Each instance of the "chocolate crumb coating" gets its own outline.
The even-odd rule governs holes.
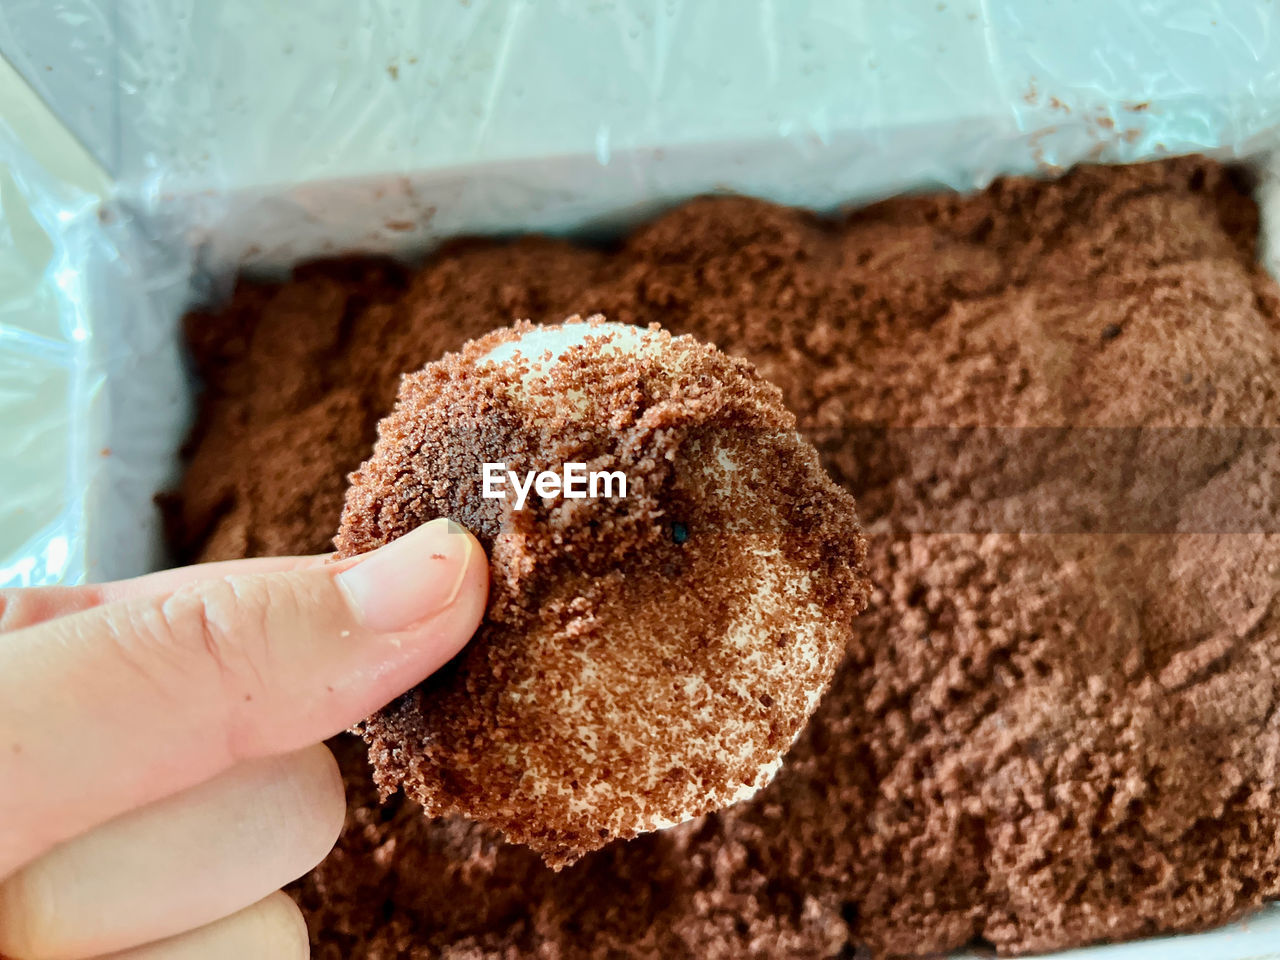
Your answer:
[[[361,726],[383,793],[402,788],[432,816],[459,813],[498,827],[510,840],[530,845],[557,868],[616,838],[666,828],[744,799],[766,785],[828,685],[866,601],[865,548],[850,495],[828,478],[773,387],[745,362],[688,338],[596,319],[535,328],[526,323],[487,335],[404,379],[395,408],[381,424],[373,456],[352,475],[336,545],[341,558],[372,550],[439,516],[454,518],[473,530],[490,555],[492,585],[484,622],[459,657]],[[584,494],[592,474],[613,475],[611,495],[552,497],[482,496],[486,462],[522,477],[579,463]]]
[[[1053,182],[1005,177],[980,194],[901,197],[828,220],[744,198],[698,199],[640,228],[610,252],[544,239],[453,244],[406,277],[353,280],[354,264],[312,266],[284,286],[242,284],[226,316],[192,320],[209,394],[179,506],[187,512],[176,542],[190,558],[323,549],[337,526],[340,495],[305,525],[293,504],[363,461],[400,375],[517,316],[555,322],[577,309],[696,335],[752,362],[782,393],[831,473],[858,497],[875,588],[842,668],[772,784],[748,801],[684,825],[608,846],[555,875],[531,852],[473,823],[426,819],[398,794],[380,807],[359,744],[343,747],[351,801],[347,828],[334,854],[296,886],[320,958],[814,958],[935,955],[975,941],[1009,955],[1220,925],[1280,896],[1280,556],[1275,450],[1225,452],[1214,470],[1172,471],[1150,497],[1170,519],[1160,532],[1033,532],[920,524],[929,517],[992,519],[998,488],[979,468],[1001,451],[973,446],[953,474],[918,473],[904,446],[917,426],[1221,429],[1276,426],[1280,411],[1280,288],[1256,263],[1257,209],[1236,171],[1198,157],[1135,166],[1080,168]],[[1024,503],[1052,502],[1062,487],[1050,464],[1029,456],[1012,471]],[[255,459],[270,435],[290,438],[313,459]],[[1243,504],[1265,522],[1232,533],[1211,518]],[[308,360],[282,372],[269,363],[293,337]],[[223,323],[235,330],[235,354],[217,348]],[[306,303],[322,314],[309,338]],[[350,314],[328,337],[330,316]]]

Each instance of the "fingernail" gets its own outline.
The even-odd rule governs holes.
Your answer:
[[[467,571],[475,542],[461,526],[445,518],[437,518],[375,551],[336,577],[361,623],[376,632],[394,632],[404,630],[443,611],[455,601]]]

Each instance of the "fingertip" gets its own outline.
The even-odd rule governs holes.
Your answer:
[[[489,559],[483,547],[472,533],[465,528],[458,526],[459,535],[470,541],[468,555],[464,573],[460,581],[458,592],[454,602],[461,605],[465,614],[473,621],[472,633],[478,627],[487,605],[490,577]]]
[[[229,960],[241,960],[245,955],[275,958],[282,960],[307,960],[310,956],[310,937],[304,916],[295,901],[283,891],[277,891],[235,916],[229,929],[238,924],[242,929],[223,936],[227,945],[220,948],[225,952],[210,955]],[[240,952],[232,952],[232,943],[240,947]]]
[[[417,661],[416,682],[438,669],[460,652],[472,638],[482,621],[487,605],[490,573],[487,555],[478,540],[465,528],[453,521],[432,521],[438,524],[434,535],[444,537],[453,542],[450,550],[458,559],[456,582],[452,584],[447,602],[434,614],[393,635],[396,643],[422,652]],[[404,571],[410,577],[414,577],[414,570]]]
[[[302,872],[312,869],[326,857],[335,845],[344,827],[347,809],[344,783],[337,760],[327,746],[321,743],[300,752],[299,760],[314,772],[302,780],[310,785],[308,806],[312,809],[315,822],[312,832],[314,846],[307,857],[301,859],[307,863]]]
[[[240,912],[190,932],[155,943],[110,954],[100,960],[242,960],[247,957],[266,957],[272,960],[306,960],[310,955],[310,939],[305,919],[296,903],[284,892],[275,892]]]
[[[270,895],[263,903],[264,922],[268,935],[268,947],[273,948],[266,951],[263,956],[278,957],[285,959],[307,960],[310,956],[310,937],[305,918],[296,902],[283,891]]]
[[[400,633],[437,619],[461,603],[466,611],[474,608],[476,594],[487,585],[487,564],[482,547],[471,533],[453,520],[438,518],[371,552],[336,574],[335,581],[344,594],[357,621],[366,629],[379,633]]]

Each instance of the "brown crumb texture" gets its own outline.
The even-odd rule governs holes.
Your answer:
[[[555,322],[577,310],[695,335],[749,361],[774,384],[831,473],[855,494],[871,548],[872,606],[858,621],[845,663],[772,784],[747,802],[672,829],[612,844],[554,875],[531,852],[459,820],[428,821],[400,798],[380,808],[360,757],[347,760],[352,811],[336,853],[297,885],[321,958],[716,958],[922,956],[976,942],[1010,955],[1218,925],[1280,896],[1280,537],[1273,533],[1222,533],[1202,521],[1245,501],[1275,529],[1278,495],[1248,458],[1276,467],[1275,450],[1224,455],[1216,467],[1151,492],[1171,532],[1042,534],[919,527],[923,507],[992,514],[996,452],[974,444],[940,478],[905,467],[902,428],[932,426],[1275,427],[1280,416],[1280,291],[1256,264],[1257,210],[1241,177],[1214,162],[1192,157],[1133,167],[1081,168],[1054,182],[1003,178],[978,195],[897,198],[829,221],[742,197],[698,199],[639,229],[609,253],[542,240],[459,245],[439,252],[386,297],[356,309],[331,349],[318,350],[305,383],[275,410],[246,411],[284,380],[257,372],[252,348],[227,357],[217,344],[285,324],[300,340],[323,342],[288,304],[305,290],[352,291],[351,266],[322,268],[282,287],[241,286],[228,319],[206,318],[195,346],[212,389],[181,497],[191,557],[321,549],[338,524],[338,498],[309,527],[259,494],[320,490],[367,457],[375,421],[391,407],[397,379],[469,338],[522,317]],[[248,455],[250,440],[293,424],[329,470],[289,472]],[[1028,457],[1009,473],[1027,491],[1063,492],[1045,463]],[[352,420],[308,421],[304,413],[327,401]]]
[[[866,600],[865,548],[850,495],[828,478],[774,388],[747,363],[689,337],[577,318],[537,333],[565,337],[563,354],[532,345],[534,327],[526,323],[492,333],[405,378],[394,411],[379,425],[374,455],[353,474],[336,543],[340,558],[371,550],[440,515],[456,519],[475,532],[491,559],[491,588],[484,624],[458,658],[361,726],[383,792],[402,787],[433,816],[459,813],[498,827],[511,840],[532,846],[557,868],[614,839],[674,825],[730,804],[766,786],[828,684]],[[482,465],[488,461],[522,477],[577,462],[584,472],[626,478],[626,496],[517,498],[483,498]],[[499,363],[491,357],[503,348],[517,351]]]

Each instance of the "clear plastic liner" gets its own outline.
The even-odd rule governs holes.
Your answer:
[[[183,368],[176,321],[183,309],[192,270],[190,253],[180,246],[150,242],[141,221],[119,215],[102,199],[109,184],[88,164],[63,164],[76,145],[30,116],[14,117],[18,103],[9,98],[0,131],[0,456],[0,586],[93,580],[152,568],[160,557],[161,527],[153,501],[155,492],[173,481],[176,451],[188,418],[192,385]],[[19,142],[19,128],[46,154],[47,166]]]
[[[415,256],[456,234],[529,232],[608,235],[696,193],[733,190],[827,211],[904,191],[972,189],[1003,173],[1051,174],[1080,161],[1127,162],[1192,151],[1248,160],[1258,168],[1265,224],[1276,224],[1280,179],[1268,156],[1280,139],[1280,6],[1266,0],[1028,3],[1024,0],[598,0],[463,0],[456,2],[225,0],[2,0],[0,50],[35,93],[1,73],[0,204],[0,586],[113,578],[152,569],[164,560],[154,495],[173,481],[193,388],[183,362],[178,321],[188,305],[224,294],[237,269],[277,274],[301,259],[350,250]],[[1070,953],[1080,957],[1264,957],[1280,938],[1274,913],[1211,935]],[[79,144],[104,172],[84,175],[68,163]],[[1264,255],[1275,272],[1280,250],[1269,244]]]

